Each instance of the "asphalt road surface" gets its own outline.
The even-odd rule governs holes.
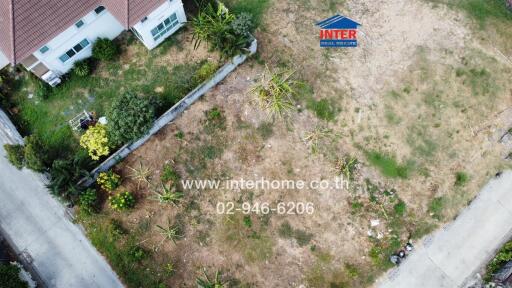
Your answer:
[[[501,246],[512,237],[512,171],[507,171],[498,178],[490,181],[483,189],[475,200],[451,223],[442,229],[427,237],[417,246],[415,250],[398,268],[391,271],[383,277],[375,286],[382,288],[445,288],[466,287],[469,281],[494,255]]]
[[[63,206],[50,196],[40,175],[27,170],[20,171],[10,165],[5,157],[4,144],[16,142],[20,137],[14,133],[7,133],[5,115],[0,110],[0,227],[15,249],[32,266],[47,287],[78,288],[90,288],[95,287],[108,288],[123,287],[121,282],[102,256],[95,249],[84,235],[80,229],[66,218],[66,212]]]

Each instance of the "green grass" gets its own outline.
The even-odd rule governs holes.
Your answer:
[[[370,164],[378,168],[383,175],[390,178],[400,178],[404,179],[408,178],[411,171],[410,165],[405,165],[399,164],[395,158],[381,153],[376,151],[369,151],[365,153]]]
[[[151,265],[146,260],[149,252],[137,245],[136,234],[130,234],[120,226],[118,222],[110,220],[110,218],[103,215],[94,215],[82,221],[86,229],[88,237],[96,248],[106,257],[113,268],[122,278],[125,284],[129,287],[156,287],[164,281],[159,270]]]
[[[20,112],[14,119],[23,132],[27,134],[36,133],[49,149],[51,159],[59,158],[64,152],[73,153],[79,148],[78,141],[79,136],[74,134],[68,124],[69,120],[84,110],[95,112],[98,117],[104,116],[110,106],[112,99],[126,91],[131,91],[148,97],[155,96],[159,114],[163,113],[204,80],[204,74],[197,78],[195,74],[210,62],[202,61],[192,63],[178,64],[170,66],[163,63],[161,59],[163,55],[160,50],[146,53],[135,53],[134,57],[124,64],[118,61],[99,65],[94,73],[87,77],[77,77],[73,75],[64,80],[62,84],[51,90],[47,99],[29,98],[29,94],[34,94],[35,81],[26,73],[18,82],[12,98],[13,106],[19,108]],[[143,45],[137,41],[125,45]],[[138,46],[136,51],[141,50]]]
[[[225,0],[221,2],[226,4],[227,7],[235,13],[242,13],[242,12],[251,14],[253,18],[253,23],[256,28],[262,25],[263,17],[264,14],[269,5],[269,0]]]
[[[320,119],[327,121],[333,121],[335,120],[339,110],[335,102],[327,99],[316,100],[312,98],[307,100],[306,104],[306,108],[310,110]]]
[[[479,24],[481,28],[484,28],[487,23],[492,20],[503,21],[512,21],[512,14],[507,8],[504,0],[426,0],[432,3],[439,4],[445,4],[452,8],[462,9],[464,11]]]
[[[446,199],[443,197],[437,197],[433,199],[432,200],[429,205],[428,210],[432,215],[432,217],[438,220],[442,220],[444,216],[443,212],[445,208],[446,204]]]
[[[454,185],[460,187],[462,187],[466,185],[470,178],[468,174],[466,172],[460,171],[455,174],[455,181]]]

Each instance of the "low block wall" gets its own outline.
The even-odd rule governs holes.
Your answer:
[[[212,88],[224,79],[241,64],[246,61],[249,56],[257,52],[257,39],[254,39],[250,45],[248,54],[238,55],[232,58],[231,61],[222,66],[213,76],[211,79],[204,82],[188,94],[175,105],[168,110],[154,122],[152,127],[147,134],[136,141],[125,145],[113,154],[91,172],[91,177],[81,180],[79,184],[86,186],[93,184],[99,173],[106,171],[118,163],[136,149],[141,146],[147,141],[156,133],[166,125],[175,119],[185,110]]]

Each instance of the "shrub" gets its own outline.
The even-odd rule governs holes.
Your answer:
[[[99,60],[108,61],[114,60],[119,54],[119,48],[117,44],[113,41],[107,38],[99,38],[101,39],[97,39],[93,46],[92,51],[92,53],[93,57]]]
[[[105,125],[98,124],[92,127],[91,127],[81,136],[80,141],[80,145],[88,151],[90,157],[94,160],[99,160],[100,157],[109,155],[110,152],[108,143],[107,130]]]
[[[91,68],[90,61],[87,59],[83,59],[85,60],[81,60],[74,63],[73,71],[72,71],[76,76],[83,77],[89,76],[91,72]]]
[[[26,167],[35,171],[40,172],[44,171],[46,167],[45,165],[47,160],[47,149],[43,145],[39,138],[34,135],[25,137],[25,146],[24,153],[25,163]]]
[[[179,178],[180,180],[180,176],[177,172],[170,164],[165,164],[163,168],[163,171],[160,177],[162,183],[167,183],[171,181],[172,184],[174,185],[178,184]]]
[[[462,172],[457,172],[455,176],[455,181],[454,185],[457,186],[461,187],[466,185],[466,184],[469,180],[469,176],[467,173],[460,171]]]
[[[132,193],[131,193],[127,191],[113,196],[109,196],[109,204],[112,209],[119,211],[126,210],[134,207],[135,205],[135,199]]]
[[[202,41],[208,42],[211,48],[219,51],[223,57],[231,57],[241,53],[245,52],[250,40],[250,36],[248,28],[252,26],[247,24],[248,20],[246,15],[237,17],[231,13],[221,5],[214,7],[211,3],[200,11],[197,17],[192,20],[194,44],[196,49]]]
[[[129,247],[128,252],[128,258],[130,261],[131,262],[139,262],[145,259],[148,255],[146,251],[141,247],[138,245],[133,245]]]
[[[259,83],[252,87],[251,91],[255,96],[257,101],[262,109],[267,110],[271,116],[284,116],[291,110],[295,108],[291,97],[295,94],[295,90],[292,87],[297,83],[292,78],[294,72],[286,70],[274,72],[267,67]]]
[[[220,108],[216,107],[212,107],[214,108],[205,111],[205,118],[206,118],[203,123],[204,127],[204,130],[206,134],[212,134],[219,130],[223,132],[226,128],[226,118],[223,114],[223,112]]]
[[[88,214],[92,214],[92,213],[96,212],[97,195],[97,191],[94,189],[87,189],[86,191],[81,194],[79,198],[79,202],[80,210]]]
[[[36,77],[33,81],[35,88],[34,92],[34,96],[39,99],[44,99],[42,100],[48,99],[51,92],[51,86],[48,85],[48,84],[41,80],[37,78]]]
[[[406,206],[405,202],[404,202],[400,200],[397,204],[394,205],[394,211],[397,216],[404,216],[406,211]]]
[[[24,165],[24,146],[22,145],[16,144],[14,145],[6,144],[5,143],[4,148],[7,154],[7,158],[10,163],[15,167],[18,169],[22,169]]]
[[[512,241],[509,241],[501,248],[497,254],[488,264],[486,268],[486,272],[484,278],[485,281],[488,282],[492,280],[492,276],[498,272],[506,263],[512,260]]]
[[[20,274],[21,270],[18,266],[11,264],[0,264],[0,283],[2,284],[1,288],[27,288],[29,287],[28,283],[20,278]]]
[[[56,160],[52,164],[50,171],[50,182],[47,186],[50,190],[52,194],[61,196],[67,199],[74,199],[80,195],[81,188],[78,184],[79,180],[85,177],[89,177],[89,170],[92,169],[94,163],[90,159],[83,149],[82,151],[69,158]]]
[[[97,180],[98,185],[103,189],[109,192],[110,192],[116,189],[120,186],[121,182],[121,177],[117,174],[110,170],[111,171],[103,172],[99,173]]]
[[[108,127],[109,139],[113,145],[120,145],[137,139],[144,135],[150,128],[152,126],[155,115],[154,107],[153,106],[148,99],[142,98],[132,93],[125,93],[113,101],[112,106],[108,113]]]
[[[193,77],[195,83],[200,84],[209,79],[214,75],[218,68],[217,64],[213,62],[208,61],[201,65],[201,66],[195,73]]]

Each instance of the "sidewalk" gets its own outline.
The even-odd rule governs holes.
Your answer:
[[[464,287],[467,281],[492,258],[498,249],[508,240],[512,237],[512,171],[506,171],[501,177],[492,180],[485,186],[477,197],[454,221],[433,234],[428,236],[420,243],[416,244],[416,249],[399,267],[389,272],[376,283],[375,287],[386,288],[447,288]]]

